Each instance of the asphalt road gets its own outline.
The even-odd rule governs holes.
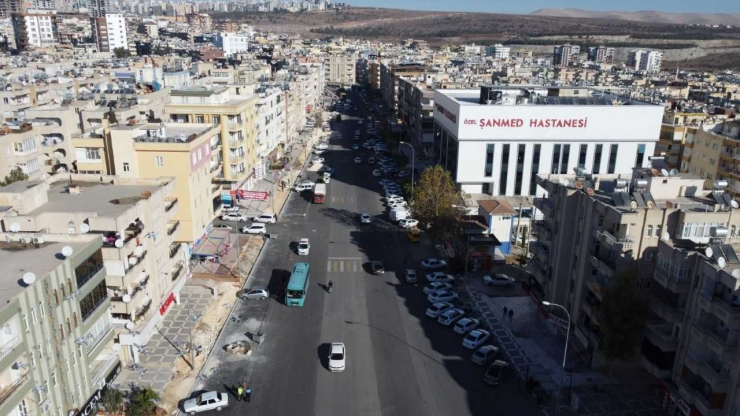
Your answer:
[[[360,127],[354,119],[334,124],[343,137],[331,142],[330,150],[322,156],[335,171],[328,187],[327,202],[322,205],[310,204],[310,194],[292,193],[278,223],[267,226],[280,237],[268,243],[248,282],[248,286],[267,285],[273,293],[278,292],[296,261],[308,261],[311,266],[311,284],[304,307],[285,307],[281,298],[245,306],[238,312],[261,320],[266,339],[252,355],[247,366],[234,365],[209,377],[205,382],[205,388],[223,390],[237,379],[246,380],[254,392],[251,403],[232,402],[220,415],[423,415],[532,415],[540,413],[513,372],[496,388],[482,382],[485,369],[469,361],[472,352],[462,347],[462,337],[424,315],[428,304],[419,286],[407,285],[400,280],[404,269],[404,253],[408,258],[408,265],[420,271],[419,262],[432,250],[428,245],[412,244],[403,232],[388,222],[378,183],[366,162],[371,150],[352,151],[354,131],[359,128],[366,138],[367,113],[351,112],[365,121]],[[332,374],[327,368],[328,345],[332,342],[344,342],[347,350],[346,371]],[[372,276],[364,270],[368,260],[382,260],[387,272],[381,276]],[[310,238],[311,250],[308,256],[297,256],[292,243],[302,237]],[[374,216],[372,224],[360,224],[359,217],[364,211]],[[330,279],[335,283],[330,295],[323,288]],[[362,155],[365,164],[354,165],[353,158]],[[350,95],[354,105],[361,105],[357,93]],[[317,172],[308,172],[309,179],[316,180]]]

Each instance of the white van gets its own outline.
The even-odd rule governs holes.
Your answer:
[[[316,151],[317,150],[328,150],[329,148],[328,144],[324,143],[320,143],[315,146]]]
[[[297,192],[301,192],[305,191],[312,190],[314,186],[312,183],[299,183],[301,184],[297,184],[294,186],[294,190]]]
[[[330,183],[331,175],[330,173],[326,172],[324,172],[323,175],[323,179],[324,183]]]
[[[391,221],[399,221],[408,218],[408,212],[406,209],[400,208],[393,208],[389,213],[389,217]]]

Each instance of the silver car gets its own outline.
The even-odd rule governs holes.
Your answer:
[[[250,289],[245,289],[241,292],[240,297],[243,300],[266,300],[269,296],[269,290],[265,287],[260,286],[258,287],[254,287]]]

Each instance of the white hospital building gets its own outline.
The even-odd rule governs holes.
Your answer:
[[[434,94],[434,152],[437,162],[449,170],[463,192],[497,196],[530,195],[543,196],[544,190],[536,185],[536,174],[569,174],[579,167],[592,174],[631,174],[634,166],[647,167],[659,136],[664,107],[599,92],[583,87],[505,86],[484,86],[479,90],[437,90]]]

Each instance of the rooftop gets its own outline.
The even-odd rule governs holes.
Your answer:
[[[215,125],[202,123],[168,123],[164,124],[154,123],[130,126],[126,125],[120,126],[116,129],[125,130],[140,130],[143,134],[134,138],[135,142],[151,142],[188,143],[193,141],[202,136],[211,130],[219,127]]]
[[[121,185],[111,184],[107,182],[61,181],[51,184],[48,193],[48,202],[25,215],[34,216],[50,212],[74,213],[79,212],[96,212],[98,217],[115,217],[127,210],[142,199],[142,194],[147,191],[154,192],[159,187],[155,185]],[[69,193],[68,189],[70,185],[75,186],[80,186],[81,192],[77,195]]]
[[[506,105],[557,105],[574,106],[578,105],[595,106],[654,105],[648,103],[617,95],[583,87],[549,87],[529,85],[519,85],[513,86],[498,85],[484,87],[501,94],[490,104],[480,103],[482,89],[460,89],[456,90],[448,89],[436,90],[442,94],[463,106]],[[553,96],[552,91],[561,91],[572,90],[586,91],[585,96]]]
[[[216,94],[223,93],[229,89],[226,87],[217,87],[212,89],[200,88],[189,88],[178,90],[172,90],[170,93],[171,96],[182,96],[203,97],[207,97]]]
[[[31,272],[39,279],[47,275],[65,261],[61,253],[63,246],[70,246],[75,252],[81,250],[88,243],[67,243],[49,242],[39,245],[22,245],[16,242],[10,243],[3,241],[0,245],[0,261],[3,265],[3,272],[0,276],[0,305],[6,305],[27,287],[22,280],[25,274]]]

